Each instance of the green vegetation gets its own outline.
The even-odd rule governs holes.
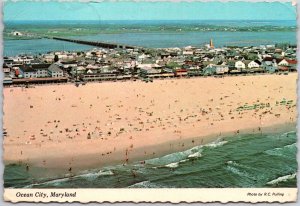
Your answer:
[[[283,32],[296,31],[296,26],[222,26],[212,25],[190,24],[180,24],[162,25],[140,24],[103,24],[99,23],[97,24],[92,24],[25,24],[27,25],[19,24],[6,24],[4,31],[4,39],[29,39],[38,38],[46,36],[55,36],[59,37],[76,36],[82,36],[102,34],[136,33],[166,32],[167,33],[190,32],[258,32],[266,32],[279,31]],[[13,36],[12,33],[14,31],[19,31],[25,34],[30,34],[27,36]]]
[[[174,69],[180,66],[177,62],[170,62],[166,64],[166,67],[172,69]]]

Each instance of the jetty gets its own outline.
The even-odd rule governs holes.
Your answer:
[[[144,49],[141,47],[135,46],[123,44],[115,43],[103,42],[97,41],[93,41],[83,40],[73,39],[58,37],[47,37],[56,40],[65,41],[74,43],[87,45],[99,47],[111,49],[118,49],[116,48],[125,49]]]

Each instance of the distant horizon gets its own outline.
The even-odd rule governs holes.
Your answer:
[[[31,21],[37,21],[35,22],[42,21],[260,21],[264,22],[265,21],[298,21],[295,19],[296,20],[284,19],[243,19],[245,20],[241,19],[154,19],[156,20],[148,19],[135,19],[137,20],[129,19],[121,19],[105,20],[87,19],[84,20],[80,19],[71,19],[73,20],[67,19],[63,19],[59,20],[55,19],[48,19],[40,20],[34,19],[36,20],[4,20],[4,22],[13,21],[24,21],[22,22]]]

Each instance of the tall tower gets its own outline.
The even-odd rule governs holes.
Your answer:
[[[210,39],[210,48],[213,49],[214,48],[213,41],[214,40]]]

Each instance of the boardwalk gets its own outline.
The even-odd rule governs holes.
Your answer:
[[[72,39],[57,37],[52,37],[52,39],[63,41],[71,42],[81,44],[93,46],[105,48],[112,49],[118,48],[127,49],[142,49],[142,47],[128,45],[122,44],[113,43],[103,42],[94,41],[80,40]]]

